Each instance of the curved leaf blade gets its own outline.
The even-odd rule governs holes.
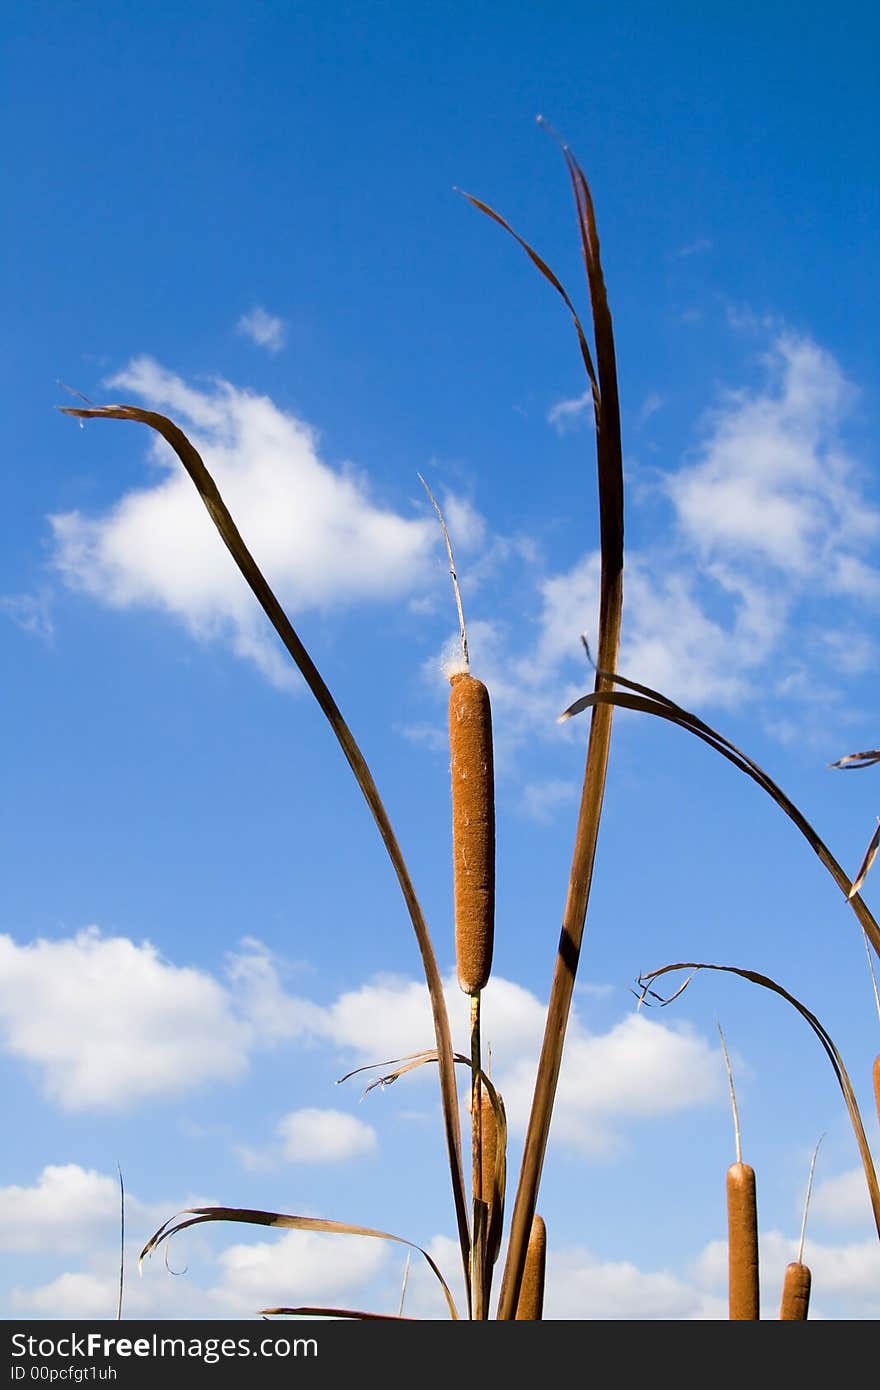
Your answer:
[[[426,922],[391,823],[362,752],[324,680],[245,543],[203,459],[182,430],[166,416],[131,405],[110,405],[98,407],[59,407],[61,413],[78,418],[123,420],[144,424],[162,436],[173,449],[196,488],[223,541],[328,720],[372,814],[393,867],[411,919],[430,996],[439,1064],[441,1099],[448,1158],[466,1288],[470,1297],[469,1268],[470,1236],[461,1149],[461,1140],[450,1030],[440,974]]]
[[[659,969],[645,973],[639,979],[640,986],[646,985],[669,973],[682,970],[697,971],[708,970],[733,974],[773,992],[788,1002],[807,1022],[819,1040],[830,1061],[843,1096],[858,1146],[878,1234],[880,1237],[880,1188],[854,1090],[840,1054],[832,1039],[818,1018],[797,998],[771,978],[757,972],[733,966],[696,962],[681,962],[667,965]],[[673,998],[681,996],[680,989]]]
[[[138,1262],[139,1266],[166,1240],[191,1226],[214,1222],[228,1222],[320,1233],[351,1235],[374,1238],[399,1244],[421,1253],[441,1285],[452,1319],[460,1320],[451,1292],[437,1264],[426,1250],[405,1238],[373,1228],[330,1220],[252,1209],[243,1209],[219,1206],[185,1209],[164,1223],[147,1242],[140,1254]]]

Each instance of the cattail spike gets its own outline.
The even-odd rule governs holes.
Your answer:
[[[754,1320],[759,1318],[758,1249],[758,1234],[755,1172],[750,1165],[739,1162],[730,1165],[727,1174],[728,1238],[729,1248],[729,1319],[734,1320]]]
[[[449,705],[449,729],[451,760],[456,957],[459,985],[466,994],[475,995],[486,985],[491,971],[493,949],[495,884],[494,879],[495,837],[494,780],[491,713],[488,691],[483,683],[465,672],[452,675]]]
[[[546,1262],[546,1228],[543,1218],[536,1214],[533,1219],[527,1250],[521,1286],[515,1314],[516,1320],[542,1320]]]
[[[479,1195],[491,1206],[493,1195],[497,1145],[497,1124],[494,1106],[486,1090],[481,1088],[480,1107],[481,1154],[481,1191]]]
[[[811,1286],[811,1272],[808,1266],[800,1262],[792,1262],[786,1268],[779,1316],[781,1320],[807,1320],[808,1316]]]

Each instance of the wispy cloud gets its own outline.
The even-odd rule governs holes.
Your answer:
[[[586,390],[582,395],[575,398],[561,400],[553,405],[548,412],[547,418],[548,422],[558,433],[562,434],[580,425],[585,417],[592,412],[592,396],[590,390]]]
[[[47,594],[0,595],[0,612],[5,613],[8,618],[24,631],[46,642],[51,642],[54,636],[54,625],[51,615],[49,598]]]
[[[378,1135],[373,1127],[349,1113],[336,1109],[305,1107],[282,1116],[275,1128],[276,1139],[262,1150],[242,1146],[238,1152],[244,1166],[250,1168],[276,1167],[280,1162],[301,1163],[339,1163],[374,1153],[378,1148]]]
[[[713,243],[708,237],[700,236],[680,247],[675,253],[678,258],[689,258],[698,255],[705,254],[711,250]]]
[[[861,489],[856,464],[840,444],[839,428],[855,396],[834,358],[809,339],[784,332],[775,339],[765,359],[767,383],[759,392],[731,392],[711,415],[695,462],[681,468],[668,479],[668,491],[683,533],[704,560],[741,565],[760,563],[801,584],[818,584],[827,592],[877,597],[880,575],[864,562],[865,549],[880,536],[880,512],[867,501]]]
[[[641,427],[666,404],[665,397],[658,392],[652,391],[645,396],[638,410],[637,423]]]
[[[256,306],[249,312],[241,316],[237,324],[237,331],[242,335],[247,337],[255,344],[273,353],[280,351],[285,344],[285,327],[281,319],[268,313],[263,307]]]
[[[775,327],[760,365],[763,378],[752,388],[727,391],[705,418],[695,447],[646,494],[651,504],[670,508],[662,539],[627,552],[621,671],[694,708],[734,708],[753,695],[759,678],[767,728],[782,729],[773,701],[809,705],[814,726],[817,706],[832,708],[841,669],[863,674],[877,661],[874,645],[862,635],[865,605],[880,602],[880,571],[871,561],[880,532],[880,510],[869,494],[862,468],[844,440],[857,395],[833,356],[809,338]],[[582,631],[595,638],[598,604],[599,554],[589,551],[566,569],[537,578],[538,613],[526,646],[495,620],[482,622],[481,675],[491,689],[501,752],[522,745],[537,731],[553,734],[556,715],[590,680],[577,637]],[[565,405],[561,420],[575,418],[587,405],[587,397]],[[830,631],[822,603],[835,599],[834,631]],[[646,413],[660,405],[653,395],[642,404]],[[541,811],[552,815],[552,801],[545,800]]]

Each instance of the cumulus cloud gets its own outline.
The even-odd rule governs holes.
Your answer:
[[[374,1152],[378,1146],[376,1131],[368,1124],[345,1112],[333,1109],[303,1108],[284,1115],[277,1126],[281,1142],[281,1151],[284,1158],[293,1162],[338,1162]]]
[[[811,1201],[811,1212],[814,1219],[844,1225],[856,1225],[871,1221],[871,1207],[863,1169],[859,1166],[816,1184]]]
[[[710,1104],[721,1098],[723,1074],[716,1054],[706,1041],[684,1025],[670,1026],[649,1020],[642,1014],[629,1014],[604,1034],[589,1034],[575,1009],[570,1023],[553,1122],[553,1141],[592,1157],[604,1157],[619,1147],[629,1126],[642,1119]],[[336,1042],[347,1045],[364,1061],[404,1056],[433,1045],[427,990],[414,982],[387,980],[371,983],[340,997],[327,1012],[327,1032]],[[523,1132],[528,1114],[536,1064],[544,1028],[545,1006],[531,991],[495,975],[482,995],[482,1034],[492,1045],[494,1078],[504,1098],[512,1131]],[[445,984],[455,1048],[466,1053],[468,1045],[468,1003],[452,978]]]
[[[843,1244],[824,1243],[808,1236],[804,1259],[812,1271],[813,1281],[811,1308],[821,1315],[823,1306],[833,1310],[846,1308],[848,1312],[833,1312],[834,1316],[874,1317],[880,1313],[880,1249],[875,1234],[866,1240]],[[774,1229],[761,1233],[759,1240],[759,1266],[761,1273],[761,1301],[765,1309],[778,1309],[782,1276],[787,1264],[797,1258],[798,1239]],[[728,1275],[728,1252],[726,1240],[715,1240],[708,1244],[693,1263],[692,1272],[699,1283],[708,1288],[724,1289]]]
[[[108,385],[174,415],[187,429],[218,484],[251,551],[290,614],[311,610],[398,598],[417,592],[433,572],[428,560],[439,539],[437,524],[428,514],[405,516],[374,499],[367,480],[348,466],[333,467],[321,458],[316,431],[268,399],[220,381],[196,389],[146,356],[135,360]],[[163,441],[149,440],[157,476],[145,487],[128,492],[104,513],[88,516],[77,510],[52,516],[54,564],[68,585],[112,607],[147,606],[177,617],[196,638],[225,638],[238,655],[252,661],[276,684],[293,683],[290,665],[219,538],[190,481]],[[119,448],[132,448],[133,434],[119,431]]]
[[[285,341],[285,333],[283,321],[279,318],[270,314],[263,307],[257,306],[249,312],[241,316],[237,324],[237,330],[240,334],[249,338],[253,343],[274,353],[281,350]]]
[[[880,535],[880,512],[868,495],[862,468],[842,440],[856,394],[833,356],[807,337],[776,329],[762,363],[763,379],[749,390],[728,391],[706,416],[696,448],[641,495],[671,511],[661,539],[627,552],[620,671],[693,708],[734,708],[753,695],[758,678],[775,662],[773,689],[787,700],[830,703],[836,687],[816,681],[817,667],[840,670],[835,653],[841,645],[816,602],[836,598],[835,629],[851,635],[843,646],[860,672],[876,660],[869,642],[858,638],[865,603],[880,600],[880,571],[871,564],[870,553]],[[539,730],[551,735],[557,713],[591,682],[577,638],[583,631],[594,641],[598,616],[599,553],[593,550],[560,571],[546,571],[537,582],[538,616],[527,645],[495,620],[484,622],[480,672],[491,690],[502,757]],[[560,429],[582,418],[590,405],[587,395],[555,406],[550,420]],[[809,641],[810,678],[795,686],[791,679],[804,664],[804,633]],[[798,652],[790,641],[797,621],[801,635]],[[652,394],[644,404],[657,409],[659,398]],[[764,702],[771,686],[761,683]]]
[[[228,1227],[220,1225],[187,1233],[187,1252],[193,1267],[186,1277],[170,1278],[161,1259],[145,1264],[142,1278],[125,1278],[124,1311],[129,1317],[200,1318],[252,1317],[264,1306],[289,1301],[339,1302],[345,1295],[376,1278],[388,1257],[384,1244],[375,1239],[292,1231],[247,1241],[248,1227]],[[16,1285],[8,1292],[7,1305],[18,1313],[51,1318],[112,1318],[116,1308],[119,1274],[119,1191],[116,1178],[71,1164],[45,1168],[33,1186],[0,1188],[0,1249],[33,1254],[52,1252],[70,1262],[70,1267],[33,1286]],[[193,1203],[147,1204],[135,1193],[127,1193],[126,1273],[134,1271],[142,1242],[168,1215]]]
[[[290,1231],[271,1242],[263,1241],[235,1245],[223,1252],[219,1260],[223,1278],[221,1284],[212,1291],[217,1303],[226,1307],[230,1316],[282,1302],[289,1305],[300,1303],[334,1303],[344,1294],[363,1285],[379,1272],[387,1257],[387,1244],[377,1239],[306,1232]]]
[[[245,1069],[246,1028],[232,1013],[226,989],[205,972],[165,962],[149,942],[138,945],[123,937],[104,938],[94,926],[60,941],[39,940],[21,947],[9,936],[0,936],[0,1031],[6,1051],[35,1067],[48,1096],[66,1110],[124,1106],[156,1093],[179,1095],[207,1082],[237,1079]]]
[[[36,1251],[50,1244],[59,1252],[82,1251],[98,1236],[106,1236],[108,1224],[119,1223],[119,1183],[110,1177],[74,1164],[47,1165],[32,1186],[11,1185],[0,1188],[0,1251]]]
[[[768,382],[758,393],[732,392],[710,416],[706,436],[693,461],[668,479],[668,490],[684,533],[703,556],[757,561],[802,583],[813,579],[832,592],[866,593],[875,598],[880,588],[880,574],[862,564],[858,554],[880,534],[880,513],[863,497],[856,465],[838,440],[841,423],[852,406],[854,392],[833,356],[808,338],[784,332],[776,337],[765,360]]]
[[[631,1261],[602,1258],[586,1249],[561,1249],[558,1253],[548,1249],[547,1288],[544,1316],[550,1319],[631,1320],[688,1320],[727,1319],[728,1313],[727,1299],[701,1289],[671,1270],[643,1270]]]
[[[331,1046],[355,1063],[400,1057],[435,1045],[430,1006],[425,984],[395,977],[378,977],[322,1006],[287,992],[272,954],[254,940],[230,958],[225,978],[163,960],[153,945],[102,935],[92,927],[64,940],[19,946],[8,936],[0,938],[0,1031],[6,1051],[34,1066],[50,1099],[69,1111],[120,1108],[156,1095],[174,1096],[214,1083],[241,1079],[257,1049],[295,1044]],[[590,1034],[573,1011],[554,1129],[559,1141],[594,1155],[613,1148],[627,1127],[639,1118],[713,1101],[721,1074],[710,1046],[683,1026],[667,1026],[633,1013],[604,1034]],[[483,994],[483,1033],[498,1060],[496,1070],[514,1129],[523,1127],[528,1108],[533,1069],[543,1032],[546,1005],[528,989],[496,975]],[[242,1151],[243,1161],[252,1165],[276,1156],[300,1162],[312,1155],[338,1159],[372,1151],[376,1138],[369,1126],[338,1110],[302,1110],[289,1115],[280,1123],[276,1147],[268,1152]],[[469,1004],[452,975],[444,984],[455,1046],[464,1053],[469,1047]]]

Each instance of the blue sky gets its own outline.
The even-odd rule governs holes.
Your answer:
[[[876,772],[830,773],[830,760],[875,743],[880,579],[877,292],[876,17],[859,3],[792,14],[787,6],[272,4],[45,5],[38,0],[7,15],[3,64],[7,220],[2,347],[7,406],[0,581],[5,706],[0,1071],[12,1127],[0,1176],[0,1286],[5,1316],[111,1317],[115,1307],[118,1162],[126,1179],[131,1256],[166,1216],[194,1201],[287,1210],[382,1227],[431,1247],[451,1279],[458,1267],[435,1080],[425,1072],[368,1096],[342,1073],[431,1043],[417,952],[391,869],[330,731],[263,622],[181,471],[136,425],[63,419],[64,383],[96,400],[129,399],[170,413],[199,444],[247,538],[362,743],[410,864],[445,975],[453,976],[445,656],[457,626],[440,536],[416,476],[423,472],[444,505],[457,552],[473,665],[492,693],[497,758],[498,916],[484,1031],[510,1114],[515,1173],[567,882],[587,724],[554,718],[590,681],[578,634],[595,631],[596,467],[577,346],[564,310],[514,243],[452,191],[459,186],[492,203],[544,255],[587,311],[577,232],[562,159],[533,118],[544,112],[576,150],[595,196],[618,353],[627,491],[623,671],[676,697],[748,750],[790,793],[853,874],[876,820]],[[796,1242],[810,1153],[823,1132],[807,1251],[817,1317],[876,1317],[878,1252],[854,1141],[829,1066],[806,1028],[779,1000],[726,977],[704,976],[665,1014],[633,1013],[638,971],[692,957],[753,968],[780,980],[820,1016],[845,1056],[875,1141],[869,1078],[879,1032],[856,919],[797,833],[753,785],[680,731],[629,716],[617,719],[584,959],[540,1203],[549,1230],[549,1316],[685,1319],[724,1317],[724,1173],[733,1149],[716,1017],[734,1054],[746,1151],[758,1174],[768,1316]],[[131,1316],[247,1316],[279,1298],[395,1310],[403,1260],[381,1244],[234,1228],[179,1239],[174,1280],[157,1260],[126,1288]],[[413,1271],[411,1312],[443,1316],[429,1277]],[[465,1003],[453,981],[449,996],[462,1046]]]

